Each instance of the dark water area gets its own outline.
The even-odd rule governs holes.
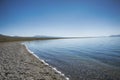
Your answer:
[[[65,39],[51,40],[35,41],[25,42],[29,49],[35,53],[39,58],[44,60],[52,66],[55,67],[63,73],[72,80],[120,80],[120,37],[107,37],[105,38],[90,38],[72,39]]]

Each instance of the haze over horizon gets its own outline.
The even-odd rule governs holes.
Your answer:
[[[105,36],[117,34],[120,34],[120,1],[118,0],[0,0],[0,34],[10,35],[21,36],[27,36],[42,35],[51,36],[74,37],[81,37],[86,36],[84,37],[91,36]]]

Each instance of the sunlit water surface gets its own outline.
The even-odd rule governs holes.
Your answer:
[[[65,39],[49,40],[35,41],[25,42],[25,43],[31,51],[33,51],[39,58],[44,60],[52,66],[55,67],[63,73],[72,80],[120,80],[120,37],[108,37],[104,38],[90,38],[72,39]]]

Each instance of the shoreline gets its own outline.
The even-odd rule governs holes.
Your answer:
[[[62,73],[55,68],[46,63],[44,60],[42,60],[35,55],[34,53],[29,50],[25,44],[20,44],[23,42],[6,42],[4,43],[0,43],[0,56],[1,54],[0,59],[0,79],[3,80],[69,80],[69,78],[68,78]]]
[[[64,74],[60,71],[56,69],[56,68],[51,66],[42,59],[40,59],[37,55],[33,54],[35,53],[31,51],[28,47],[28,46],[23,43],[20,43],[25,46],[29,53],[36,57],[36,58],[42,62],[46,65],[53,69],[55,71],[62,76],[65,77],[66,80],[71,80],[69,78],[64,75],[66,74]]]

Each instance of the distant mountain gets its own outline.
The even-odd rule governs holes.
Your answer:
[[[57,37],[49,36],[41,35],[37,35],[32,37],[39,38],[59,38],[61,37]]]
[[[110,37],[120,37],[120,35],[110,35]]]
[[[44,36],[37,36],[31,37],[27,37],[13,36],[9,36],[0,34],[0,42],[13,41],[25,41],[38,40],[44,40],[57,39],[62,39],[60,37],[56,37]]]
[[[0,38],[11,37],[9,36],[0,34]]]

